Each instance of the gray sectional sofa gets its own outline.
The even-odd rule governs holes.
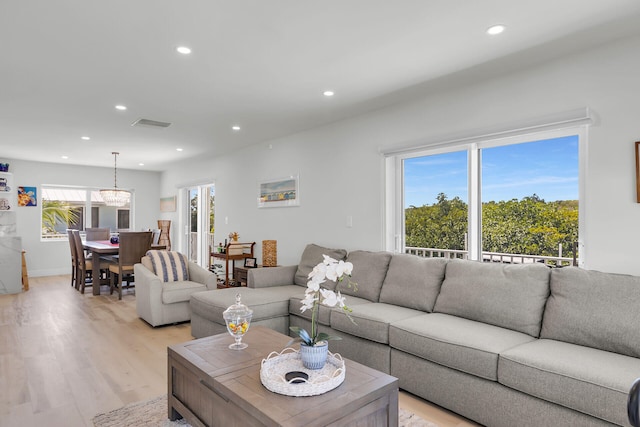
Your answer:
[[[412,255],[332,249],[308,244],[299,265],[249,270],[248,287],[194,293],[191,298],[193,336],[197,338],[226,331],[221,313],[233,303],[235,294],[240,291],[244,303],[254,309],[253,324],[263,324],[288,335],[288,326],[310,327],[310,312],[299,312],[308,274],[325,254],[354,264],[352,280],[358,284],[357,292],[342,288],[356,326],[339,310],[320,306],[319,321],[322,331],[341,336],[343,340],[330,342],[330,350],[399,378],[400,388],[487,426],[595,426],[628,425],[626,405],[630,387],[640,375],[640,277],[636,277],[570,268],[552,269],[539,264],[511,265],[417,257]]]

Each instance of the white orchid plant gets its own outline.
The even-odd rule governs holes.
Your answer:
[[[346,305],[344,296],[342,296],[338,288],[343,281],[345,277],[350,277],[353,269],[353,264],[349,262],[335,260],[327,255],[323,255],[324,260],[315,266],[308,276],[307,288],[305,292],[305,297],[302,301],[301,312],[308,310],[312,310],[311,327],[311,334],[302,328],[295,326],[291,326],[290,330],[298,334],[298,338],[295,338],[292,342],[299,341],[308,346],[313,346],[324,341],[341,339],[340,337],[318,332],[317,317],[320,304],[330,307],[340,307],[354,324],[350,314],[352,310]],[[336,291],[320,287],[327,279],[337,283]],[[347,287],[357,290],[357,283],[347,279]]]

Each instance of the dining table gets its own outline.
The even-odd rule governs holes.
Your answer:
[[[83,247],[84,249],[91,252],[93,260],[97,260],[101,256],[113,256],[119,254],[119,243],[113,243],[109,240],[99,240],[97,241],[83,241]],[[96,278],[100,278],[100,262],[92,262],[92,280],[96,280]],[[100,285],[98,279],[95,286],[92,286],[93,295],[100,295]],[[151,248],[155,250],[161,250],[166,249],[166,245],[152,245]]]
[[[99,241],[87,241],[83,242],[83,248],[86,250],[91,252],[93,260],[98,260],[100,256],[109,256],[118,255],[119,251],[119,243],[113,243],[109,240],[101,240]],[[100,295],[100,284],[99,280],[100,276],[100,262],[92,262],[92,280],[95,282],[92,288],[93,295]]]

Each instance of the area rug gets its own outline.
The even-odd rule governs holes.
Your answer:
[[[174,427],[180,426],[185,427],[191,427],[185,420],[169,421],[167,417],[167,396],[163,395],[147,401],[133,403],[112,411],[97,415],[93,418],[93,422],[96,427]],[[435,424],[425,420],[416,415],[404,410],[400,407],[399,414],[399,427],[439,427]]]

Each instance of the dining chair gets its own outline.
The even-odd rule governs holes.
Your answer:
[[[78,283],[76,277],[77,269],[78,267],[76,259],[76,254],[75,243],[74,238],[72,233],[73,229],[67,229],[68,239],[70,248],[71,256],[71,263],[72,267],[71,274],[71,286],[78,289]]]
[[[110,238],[110,228],[86,228],[85,231],[86,235],[86,239],[90,241],[94,241],[109,240]]]
[[[76,289],[80,290],[80,292],[84,294],[86,283],[88,278],[91,278],[91,285],[100,286],[101,277],[96,278],[92,276],[93,263],[98,262],[100,263],[99,267],[101,272],[104,271],[108,271],[110,262],[101,258],[95,259],[86,257],[84,251],[80,234],[78,230],[72,230],[72,234],[74,242],[75,248],[77,268],[76,269]]]
[[[153,234],[152,245],[159,245],[159,242],[161,234],[161,230],[159,229],[153,229],[151,230]]]
[[[109,266],[110,274],[110,291],[111,295],[117,286],[118,292],[118,300],[122,299],[123,281],[126,281],[129,287],[132,279],[134,268],[134,264],[140,263],[142,258],[151,247],[153,235],[151,231],[145,231],[143,232],[121,232],[119,235],[119,251],[116,264],[114,258],[114,263]],[[125,274],[129,279],[125,280]],[[117,274],[117,284],[115,277]]]

